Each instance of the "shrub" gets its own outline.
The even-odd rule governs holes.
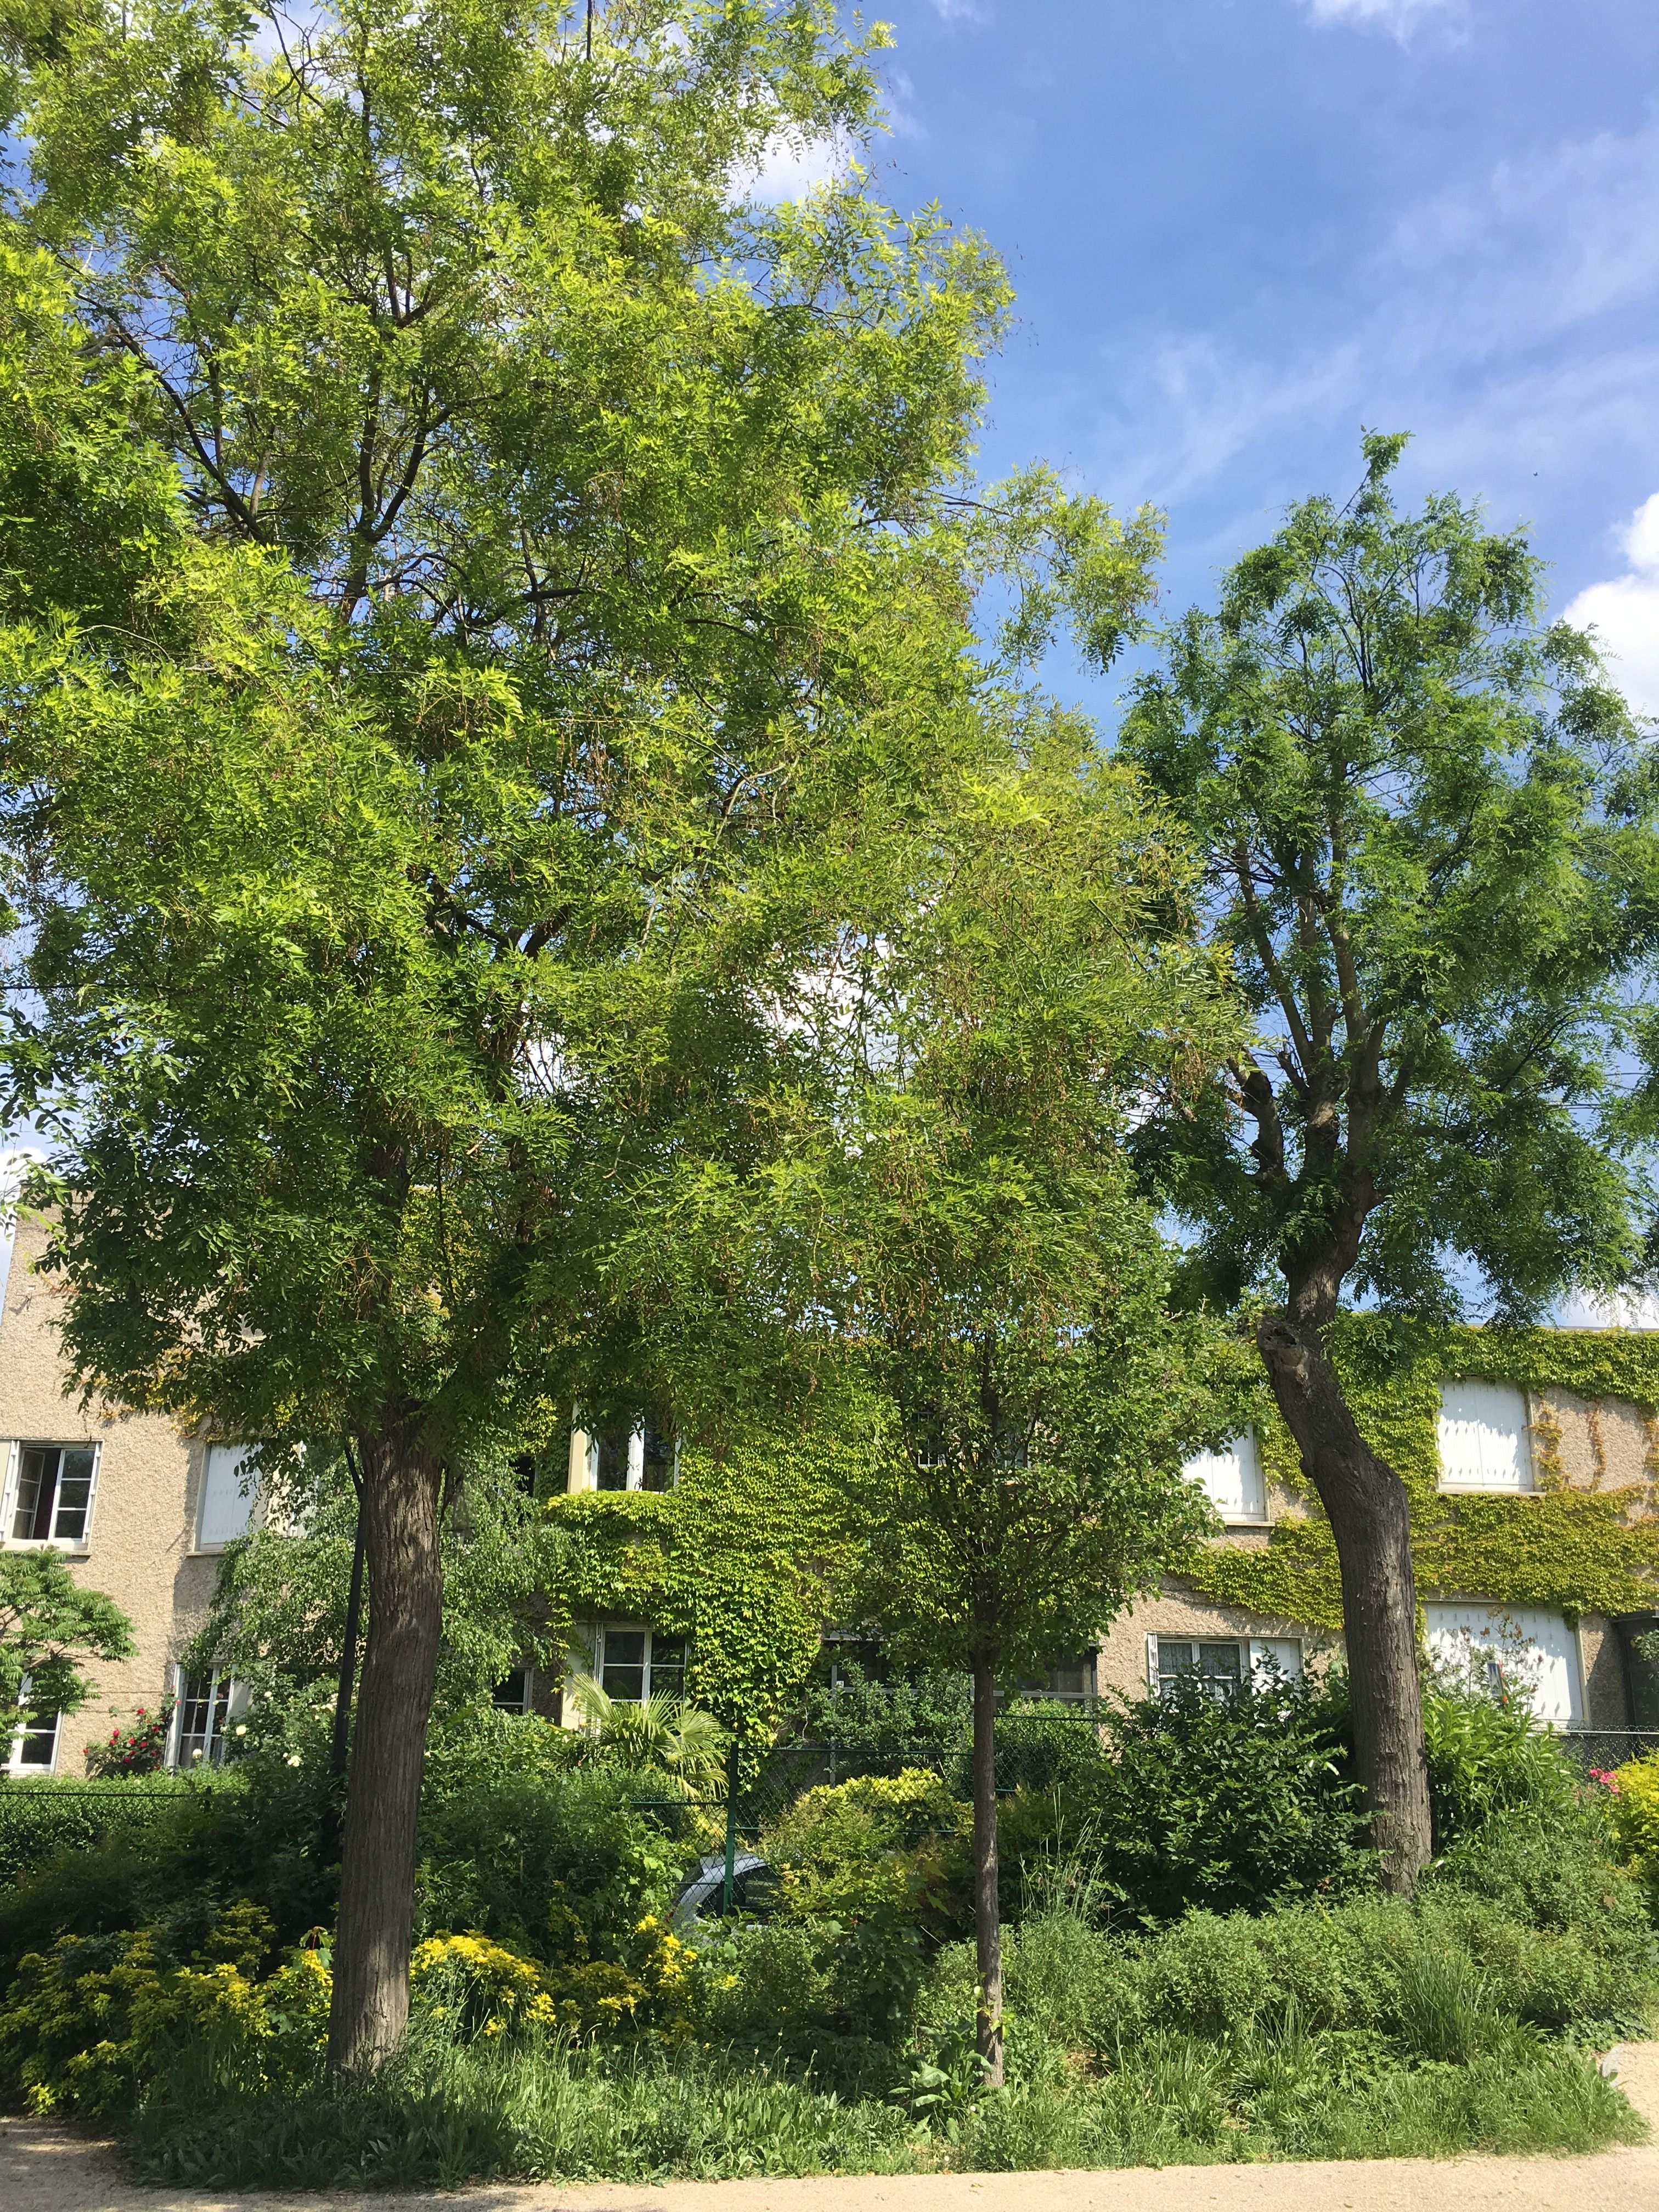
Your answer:
[[[1298,1897],[1343,1894],[1368,1879],[1372,1861],[1362,1846],[1363,1822],[1333,1714],[1314,1687],[1298,1683],[1243,1688],[1224,1701],[1208,1697],[1196,1680],[1182,1677],[1163,1697],[1128,1706],[1112,1719],[1113,1756],[1090,1782],[1081,1773],[1062,1795],[1075,1821],[1093,1837],[1102,1879],[1123,1914],[1151,1923],[1173,1921],[1187,1910],[1267,1911]]]
[[[93,1849],[116,1834],[135,1834],[167,1819],[169,1809],[191,1784],[185,1778],[166,1774],[125,1780],[106,1778],[72,1782],[0,1780],[0,1885],[36,1872],[64,1851]]]
[[[1651,1907],[1659,1911],[1659,1753],[1626,1762],[1607,1778],[1607,1816],[1621,1856],[1635,1878],[1645,1887]]]
[[[758,1849],[779,1874],[778,1909],[787,1916],[857,1925],[879,1913],[889,1928],[915,1927],[933,1936],[957,1932],[971,1913],[971,1807],[951,1796],[939,1776],[922,1769],[908,1769],[895,1778],[866,1777],[807,1791],[784,1815],[763,1829]]]
[[[173,1705],[170,1700],[153,1714],[143,1707],[138,1708],[135,1725],[125,1730],[118,1727],[104,1742],[84,1746],[88,1774],[96,1778],[144,1777],[163,1770]]]
[[[1439,1684],[1425,1688],[1424,1716],[1432,1819],[1437,1848],[1443,1849],[1496,1816],[1527,1811],[1544,1820],[1565,1816],[1577,1802],[1577,1778],[1553,1733],[1535,1722],[1524,1701],[1498,1702],[1478,1689]]]

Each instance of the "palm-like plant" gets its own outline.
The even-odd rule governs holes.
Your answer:
[[[661,1775],[690,1795],[696,1789],[717,1790],[723,1787],[729,1737],[713,1714],[682,1699],[656,1694],[641,1701],[613,1699],[592,1675],[579,1672],[567,1678],[565,1692],[591,1730],[589,1756],[602,1756],[632,1771],[650,1771]]]

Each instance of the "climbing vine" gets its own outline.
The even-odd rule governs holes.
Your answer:
[[[1380,1316],[1346,1316],[1333,1333],[1332,1352],[1363,1434],[1401,1477],[1410,1498],[1419,1595],[1481,1596],[1510,1605],[1557,1607],[1567,1614],[1633,1610],[1655,1604],[1659,1582],[1659,1338],[1646,1332],[1436,1328]],[[1259,1614],[1340,1630],[1342,1618],[1340,1577],[1331,1533],[1264,1383],[1253,1416],[1265,1474],[1295,1504],[1259,1547],[1214,1544],[1194,1553],[1188,1578],[1216,1599]],[[1536,1491],[1522,1495],[1449,1495],[1439,1490],[1438,1384],[1446,1378],[1511,1382],[1528,1392]],[[1595,1400],[1632,1402],[1646,1423],[1644,1480],[1607,1489],[1604,1433]],[[1562,1461],[1560,1425],[1543,1394],[1564,1390],[1591,1403],[1592,1486],[1570,1487]]]
[[[579,1620],[647,1620],[657,1630],[692,1639],[687,1693],[754,1742],[761,1741],[801,1693],[819,1651],[823,1623],[831,1616],[845,1548],[836,1512],[854,1455],[866,1448],[855,1436],[818,1431],[753,1440],[721,1455],[697,1448],[682,1450],[678,1487],[669,1493],[580,1492],[550,1499],[547,1510],[583,1539],[565,1601]]]

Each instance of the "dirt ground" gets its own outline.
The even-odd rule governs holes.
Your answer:
[[[460,2212],[1659,2212],[1659,2042],[1623,2046],[1608,2059],[1631,2101],[1655,2129],[1655,2143],[1585,2158],[1390,2160],[1080,2172],[678,2183],[655,2186],[483,2185],[442,2196],[240,2194],[143,2188],[125,2180],[108,2150],[71,2139],[41,2123],[0,2121],[0,2212],[434,2212],[440,2205]]]

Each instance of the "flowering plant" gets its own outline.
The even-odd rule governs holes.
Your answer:
[[[85,1746],[88,1773],[100,1777],[135,1777],[158,1771],[164,1765],[173,1706],[169,1699],[157,1711],[139,1707],[133,1724],[125,1731],[118,1726],[105,1742]]]

